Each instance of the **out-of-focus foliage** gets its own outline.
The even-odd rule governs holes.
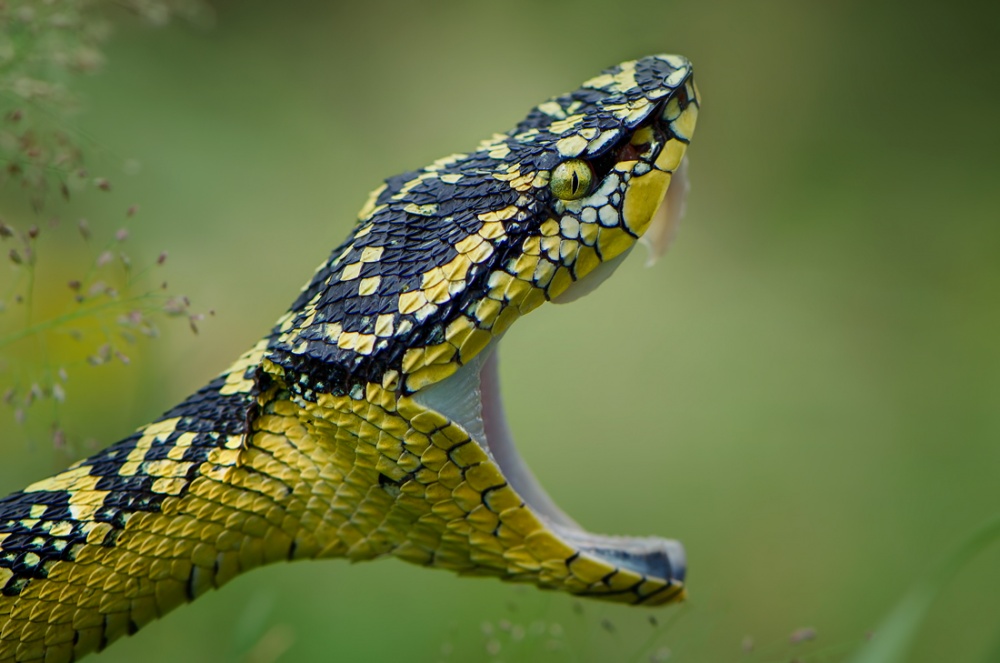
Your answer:
[[[8,0],[0,4],[0,114],[4,122],[0,135],[0,155],[3,161],[3,179],[13,181],[29,191],[33,205],[40,209],[46,196],[55,188],[65,197],[88,181],[83,154],[100,143],[82,145],[86,138],[69,125],[69,116],[78,109],[78,100],[70,80],[74,75],[95,73],[102,66],[104,57],[101,49],[110,32],[110,23],[104,12],[109,8],[130,12],[153,24],[166,24],[173,15],[203,22],[209,14],[207,6],[197,0]],[[109,188],[106,178],[96,178],[93,183],[100,188]]]
[[[850,663],[900,663],[905,660],[934,603],[943,593],[952,579],[982,550],[1000,539],[1000,517],[981,529],[971,537],[935,571],[921,578],[877,628],[878,637],[871,643],[867,645],[852,659]],[[981,659],[985,663],[996,659],[994,654]]]
[[[204,383],[265,331],[349,228],[367,193],[386,177],[471,147],[481,138],[510,127],[534,104],[621,60],[661,51],[684,53],[694,62],[705,105],[690,153],[693,185],[687,217],[668,256],[650,271],[630,260],[595,293],[569,307],[544,307],[511,329],[500,352],[507,409],[524,456],[566,511],[593,530],[676,536],[688,545],[691,600],[679,613],[609,607],[565,597],[383,561],[353,566],[336,562],[279,566],[256,571],[103,653],[105,661],[330,660],[647,660],[753,662],[847,660],[913,584],[996,512],[1000,499],[1000,274],[998,72],[997,9],[983,3],[637,0],[619,5],[593,0],[485,3],[215,2],[216,28],[155,31],[117,15],[102,74],[74,82],[87,111],[73,119],[74,135],[93,138],[86,195],[74,196],[64,235],[45,234],[49,211],[39,215],[10,184],[3,189],[0,210],[12,228],[41,227],[53,268],[78,253],[77,217],[119,219],[138,201],[128,246],[151,257],[169,250],[170,286],[217,315],[195,341],[186,334],[167,334],[128,369],[113,361],[70,381],[61,419],[103,443],[114,441]],[[970,562],[934,600],[909,654],[911,661],[979,661],[996,651],[1000,551],[993,547]],[[0,490],[14,490],[58,467],[48,456],[10,436],[0,463]],[[41,310],[61,310],[69,273],[35,295]],[[141,177],[126,177],[118,154],[142,163]],[[112,181],[111,196],[92,187],[97,175]]]
[[[190,313],[187,298],[168,295],[166,282],[158,282],[148,268],[138,268],[125,249],[130,223],[138,208],[134,203],[114,218],[65,218],[77,211],[71,200],[92,191],[111,192],[111,180],[88,171],[88,160],[109,163],[115,155],[103,155],[103,144],[75,126],[74,117],[81,104],[73,89],[79,75],[96,73],[103,64],[102,46],[110,34],[109,8],[128,13],[154,25],[167,23],[172,16],[204,21],[209,8],[196,0],[165,0],[110,2],[106,0],[14,0],[0,3],[0,182],[8,204],[0,221],[0,241],[9,270],[0,279],[0,391],[16,422],[23,424],[45,401],[49,406],[40,417],[57,449],[66,446],[67,437],[59,416],[71,370],[78,364],[100,365],[115,361],[128,365],[137,338],[157,336],[157,317],[187,315],[193,329],[202,315]],[[72,237],[78,245],[63,255],[51,256],[49,234],[62,244]],[[133,160],[116,164],[126,172],[137,170],[138,164]],[[29,204],[33,214],[18,214],[18,204]],[[60,298],[50,296],[58,281],[63,286]],[[5,216],[12,211],[19,216],[17,222]],[[158,266],[166,260],[165,253],[154,261]],[[41,303],[35,300],[39,293],[46,295]]]

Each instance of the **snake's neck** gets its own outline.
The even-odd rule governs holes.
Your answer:
[[[472,439],[467,429],[414,398],[370,382],[352,396],[309,392],[296,387],[301,381],[265,359],[261,369],[271,377],[258,396],[258,413],[253,419],[246,444],[227,479],[244,494],[264,493],[281,506],[281,514],[294,524],[295,540],[289,558],[345,556],[355,561],[390,555],[415,563],[464,572],[511,577],[510,559],[524,557],[525,537],[543,527],[526,509],[524,501],[504,479],[482,446]]]
[[[378,455],[370,441],[378,442],[377,432],[371,440],[364,438],[374,427],[357,420],[369,415],[369,403],[333,402],[333,398],[321,397],[319,402],[309,402],[294,394],[282,382],[277,382],[260,398],[261,404],[236,461],[227,473],[226,481],[254,502],[251,512],[272,521],[282,520],[282,529],[289,537],[287,558],[294,559],[346,556],[356,560],[369,559],[392,551],[400,543],[399,531],[386,526],[386,517],[399,490],[380,477]]]

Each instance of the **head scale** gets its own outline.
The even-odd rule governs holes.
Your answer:
[[[662,55],[616,65],[569,93],[539,104],[512,130],[484,141],[472,152],[443,158],[424,168],[391,178],[371,194],[352,236],[321,266],[288,316],[278,323],[270,343],[270,360],[307,377],[302,390],[350,394],[370,382],[406,395],[448,377],[507,329],[517,317],[560,295],[601,264],[623,254],[643,234],[679,166],[695,124],[699,104],[690,63],[680,56]]]

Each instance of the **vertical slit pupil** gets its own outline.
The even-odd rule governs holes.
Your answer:
[[[572,173],[572,190],[575,195],[579,189],[579,178],[577,172],[574,170]]]

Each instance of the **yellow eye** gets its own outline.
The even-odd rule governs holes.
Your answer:
[[[576,159],[571,159],[558,164],[552,172],[550,182],[550,188],[554,195],[563,200],[576,200],[589,194],[594,175],[593,170],[587,161]]]

